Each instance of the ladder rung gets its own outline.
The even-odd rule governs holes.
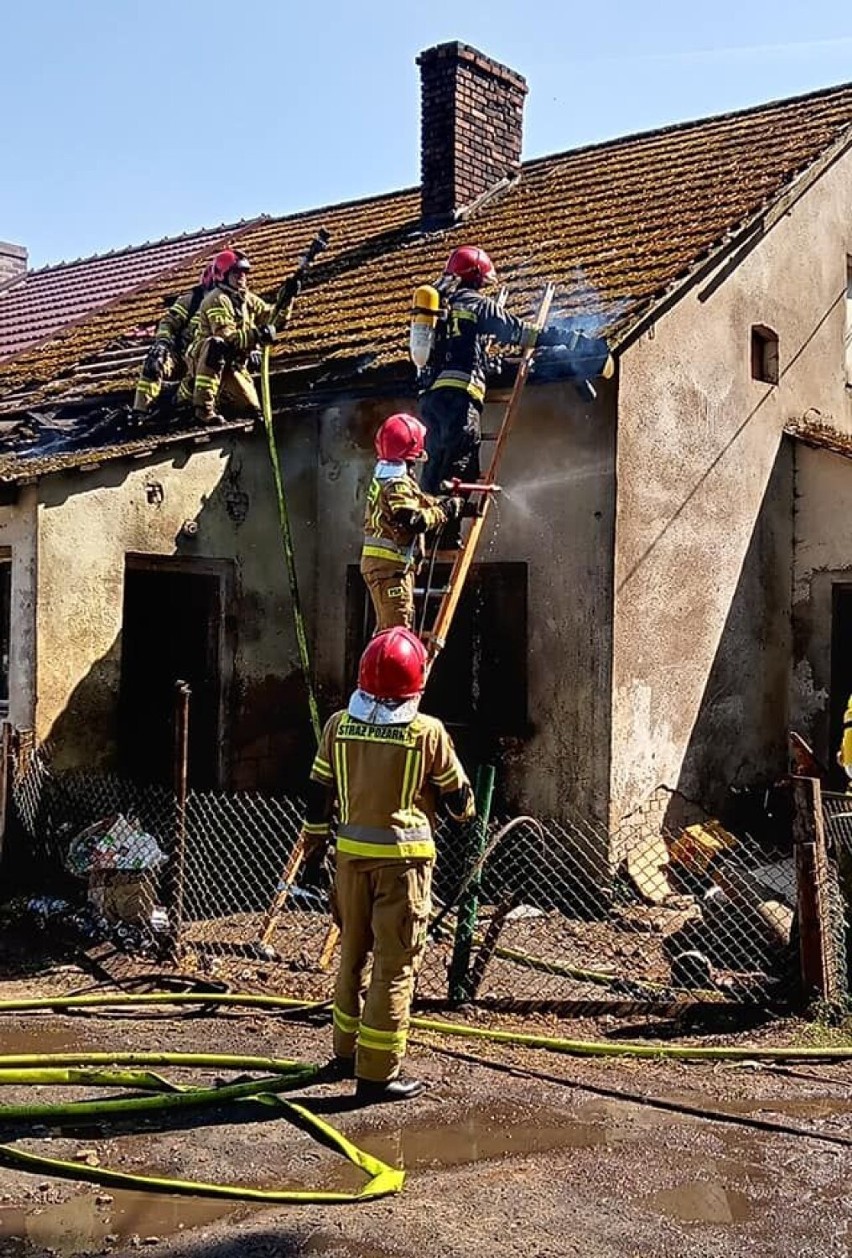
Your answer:
[[[429,597],[442,597],[449,591],[449,587],[437,588],[431,588],[427,589],[425,587],[421,588],[415,588],[414,593],[415,597],[419,596],[421,597],[425,595]]]

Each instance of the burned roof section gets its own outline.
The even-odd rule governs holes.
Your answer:
[[[808,95],[525,162],[520,176],[452,229],[423,231],[418,188],[249,224],[240,234],[240,247],[252,260],[251,285],[257,292],[272,295],[320,225],[331,231],[331,244],[310,274],[289,328],[273,349],[277,396],[302,394],[320,380],[341,388],[389,374],[412,381],[407,362],[407,327],[413,288],[440,273],[449,248],[473,240],[491,254],[509,291],[508,308],[523,317],[533,314],[545,280],[558,281],[553,314],[605,332],[616,341],[783,195],[803,175],[848,139],[852,122],[852,84]],[[68,403],[94,406],[129,393],[134,384],[144,344],[161,310],[164,295],[196,280],[196,259],[154,279],[49,339],[47,343],[0,363],[0,414]]]

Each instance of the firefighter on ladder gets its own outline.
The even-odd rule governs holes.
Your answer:
[[[485,251],[475,246],[461,246],[451,252],[434,299],[437,308],[441,298],[446,303],[442,318],[437,323],[426,374],[427,386],[420,400],[420,413],[428,429],[425,445],[429,460],[421,482],[425,491],[437,494],[443,481],[456,478],[464,482],[478,482],[480,475],[481,412],[484,406],[489,359],[489,342],[525,348],[563,345],[590,357],[589,375],[611,375],[614,368],[605,342],[557,325],[542,330],[505,312],[497,302],[485,296],[481,290],[497,283],[496,270]],[[443,544],[450,547],[458,544],[460,524],[444,531]],[[415,324],[424,314],[428,323],[428,312],[415,308]],[[430,291],[430,286],[423,286],[415,296]]]
[[[442,722],[417,711],[426,680],[427,652],[418,638],[405,628],[395,627],[373,637],[361,657],[358,684],[346,710],[335,713],[326,724],[313,766],[302,838],[305,852],[304,881],[316,879],[326,853],[332,814],[336,808],[336,866],[333,896],[335,916],[341,931],[341,952],[333,1005],[333,1056],[326,1077],[357,1079],[356,1098],[362,1103],[402,1100],[418,1095],[426,1086],[419,1080],[400,1078],[415,978],[425,948],[435,847],[433,835],[436,807],[440,802],[457,821],[472,819],[474,809],[471,787]]]
[[[257,417],[260,413],[260,403],[249,369],[250,355],[260,346],[272,343],[276,338],[276,329],[270,323],[275,308],[248,289],[247,274],[251,266],[245,255],[230,249],[219,253],[213,261],[213,288],[201,303],[195,337],[188,356],[191,373],[182,383],[178,396],[179,403],[192,401],[196,419],[204,423],[220,422],[222,418],[217,409],[220,393],[227,398],[236,414]]]
[[[398,625],[411,629],[414,621],[414,579],[422,554],[424,534],[442,528],[449,520],[458,518],[465,507],[461,497],[439,499],[422,491],[413,474],[416,464],[427,459],[424,448],[425,426],[413,416],[399,412],[386,419],[379,429],[374,443],[378,458],[367,495],[360,569],[375,609],[376,632]]]
[[[133,402],[133,418],[138,423],[144,422],[159,400],[165,381],[172,379],[181,364],[186,365],[187,352],[194,338],[201,303],[213,284],[213,263],[204,270],[197,285],[179,296],[170,306],[157,325],[153,342],[143,363]]]

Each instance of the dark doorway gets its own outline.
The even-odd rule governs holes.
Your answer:
[[[229,659],[225,635],[226,609],[230,584],[230,565],[225,561],[197,561],[171,557],[127,556],[123,608],[121,684],[119,718],[119,753],[123,771],[139,780],[170,783],[173,776],[173,755],[175,688],[177,680],[187,681],[191,688],[189,735],[189,785],[201,789],[223,785],[226,762],[225,698]]]
[[[852,640],[852,585],[839,583],[832,586],[831,682],[829,745],[827,751],[827,759],[834,785],[843,790],[847,784],[846,774],[836,765],[836,755],[841,743],[843,728],[843,718],[847,702],[852,692],[852,651],[848,648]]]
[[[424,711],[440,717],[452,731],[461,751],[477,758],[498,754],[505,739],[524,739],[529,733],[527,709],[527,565],[523,563],[488,563],[471,567],[446,646],[436,661],[424,702]],[[347,619],[346,670],[349,689],[356,684],[358,657],[374,629],[372,606],[358,568],[352,565],[347,574]],[[449,567],[440,566],[434,577],[435,586],[443,587],[449,575]]]

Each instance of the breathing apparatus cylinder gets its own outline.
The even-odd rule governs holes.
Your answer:
[[[429,362],[435,342],[435,335],[440,311],[441,299],[437,290],[433,285],[424,284],[415,289],[410,330],[410,357],[418,370],[423,370]]]

